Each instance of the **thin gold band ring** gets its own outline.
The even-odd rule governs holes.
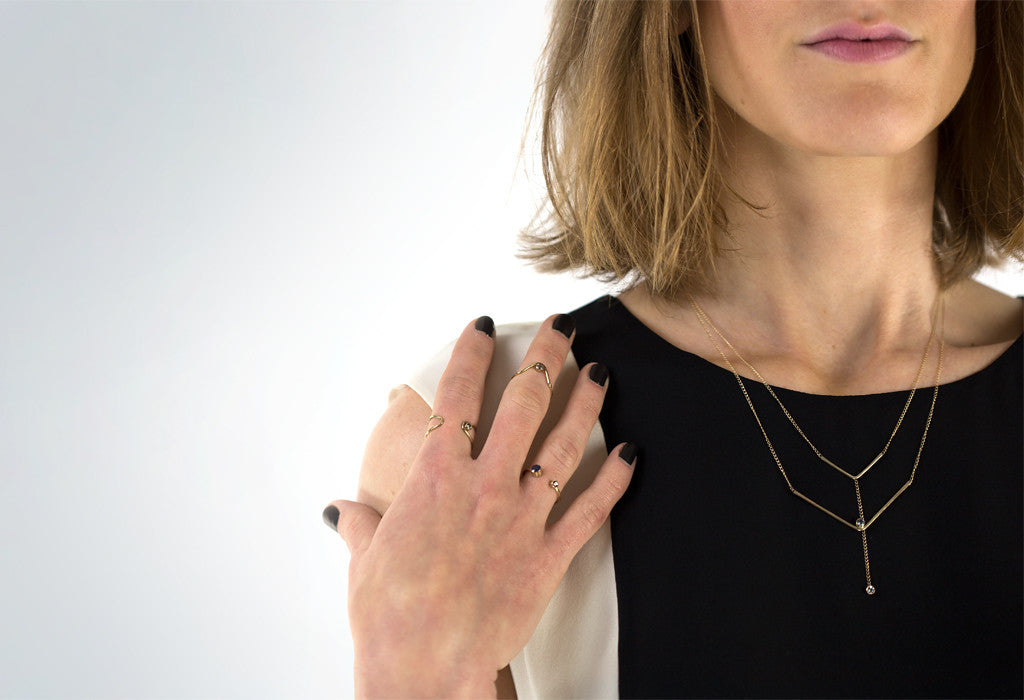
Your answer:
[[[557,480],[549,480],[549,486],[554,490],[556,494],[556,498],[555,503],[559,501],[561,497],[561,493],[560,484]]]
[[[540,362],[536,362],[525,367],[516,372],[513,376],[514,378],[532,369],[537,371],[543,373],[549,390],[553,392],[553,388],[548,371],[545,365]]]
[[[427,422],[428,426],[426,431],[424,437],[428,436],[431,432],[442,426],[444,423],[444,418],[437,414],[433,414],[429,417]]]

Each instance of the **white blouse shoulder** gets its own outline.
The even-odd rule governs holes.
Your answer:
[[[518,698],[613,698],[618,696],[618,616],[610,528],[607,521],[574,559],[547,608],[534,634],[521,653],[510,664]],[[476,441],[485,440],[503,391],[514,372],[529,362],[525,355],[540,324],[534,323],[498,325],[495,333],[496,349],[486,381],[485,398],[476,435]],[[552,511],[552,519],[557,519],[580,492],[590,484],[607,455],[603,432],[598,423],[589,436],[580,466],[563,489],[562,498]],[[531,458],[562,412],[579,371],[575,358],[570,352],[555,387],[551,407],[531,451]],[[407,384],[432,406],[438,382],[454,347],[454,341],[414,373]]]

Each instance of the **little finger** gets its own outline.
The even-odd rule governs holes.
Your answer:
[[[562,566],[567,567],[575,555],[606,521],[613,507],[619,500],[628,486],[633,475],[637,457],[637,449],[634,443],[624,443],[612,452],[600,469],[592,484],[575,499],[563,516],[549,528],[547,535],[548,544]]]

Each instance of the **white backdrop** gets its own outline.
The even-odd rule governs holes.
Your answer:
[[[350,695],[350,645],[345,618],[346,549],[320,522],[320,510],[332,498],[353,496],[363,444],[392,387],[477,315],[488,313],[498,322],[532,320],[574,308],[605,291],[596,283],[535,275],[514,258],[516,232],[531,216],[535,183],[514,175],[536,58],[547,28],[542,2],[245,3],[0,3],[0,150],[3,199],[0,218],[0,697],[272,698]],[[1008,292],[1024,294],[1024,274],[1013,272],[989,279]]]

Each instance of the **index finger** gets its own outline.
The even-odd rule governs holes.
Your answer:
[[[472,438],[479,419],[484,393],[485,380],[494,350],[494,322],[489,316],[481,316],[465,328],[456,343],[448,363],[440,379],[432,409],[433,415],[427,426],[427,445],[453,451],[458,455],[472,454]]]

